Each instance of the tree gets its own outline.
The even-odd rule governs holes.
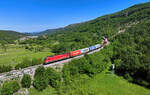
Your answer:
[[[50,85],[55,88],[57,87],[59,82],[61,79],[61,77],[59,73],[54,70],[54,69],[49,67],[49,68],[46,69],[46,75],[48,79],[49,85]]]
[[[26,88],[30,88],[31,83],[31,79],[30,75],[26,74],[25,73],[21,81],[22,87]]]
[[[33,85],[38,91],[41,91],[45,89],[48,85],[48,80],[45,72],[45,68],[41,66],[37,68],[35,72],[34,78]]]
[[[43,66],[39,66],[35,71],[35,73],[34,78],[42,76],[46,75],[45,74],[45,68]],[[45,75],[43,75],[43,74],[44,74]]]
[[[36,77],[33,82],[33,86],[39,91],[41,91],[45,89],[48,85],[48,81],[46,77]]]

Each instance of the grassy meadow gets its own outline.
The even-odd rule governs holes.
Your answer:
[[[26,58],[32,60],[30,59],[36,58],[40,58],[44,59],[45,57],[54,54],[52,53],[51,53],[49,49],[45,49],[41,52],[35,52],[24,49],[22,46],[16,45],[9,45],[7,46],[7,50],[5,53],[4,50],[0,48],[0,65],[12,65],[14,66],[19,63],[24,59]]]

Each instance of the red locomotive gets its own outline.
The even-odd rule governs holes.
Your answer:
[[[44,64],[46,64],[58,61],[64,59],[66,59],[70,57],[69,54],[70,53],[65,53],[67,54],[63,54],[52,56],[47,56],[44,61]]]

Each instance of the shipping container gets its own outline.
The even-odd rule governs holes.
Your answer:
[[[97,44],[95,45],[96,49],[97,49],[101,47],[101,44]]]
[[[62,54],[53,56],[49,56],[45,59],[44,63],[46,64],[52,62],[53,62],[64,59],[69,58],[69,54],[67,52],[66,54]]]
[[[90,51],[95,50],[97,48],[95,46],[91,46],[89,47]]]
[[[76,56],[81,54],[81,50],[77,50],[75,51],[71,51],[70,54],[71,57]]]
[[[85,53],[89,52],[89,48],[82,48],[84,49],[80,49],[82,54]]]

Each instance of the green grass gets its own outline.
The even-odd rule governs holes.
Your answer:
[[[10,64],[8,65],[15,65],[19,63],[25,58],[31,59],[32,57],[32,59],[35,58],[42,58],[43,59],[47,56],[52,55],[54,54],[49,51],[51,50],[46,50],[42,52],[38,52],[36,53],[32,51],[26,50],[25,49],[18,46],[9,46],[9,49],[8,47],[7,52],[4,52],[1,48],[0,51],[0,65],[4,65],[2,64],[6,65]],[[13,60],[15,61],[12,61]],[[12,64],[13,63],[15,64]]]
[[[150,90],[147,89],[137,85],[130,83],[125,80],[124,79],[112,74],[101,74],[97,76],[92,80],[94,81],[89,81],[88,84],[85,85],[85,87],[87,87],[92,88],[95,92],[96,93],[99,95],[150,95]]]

